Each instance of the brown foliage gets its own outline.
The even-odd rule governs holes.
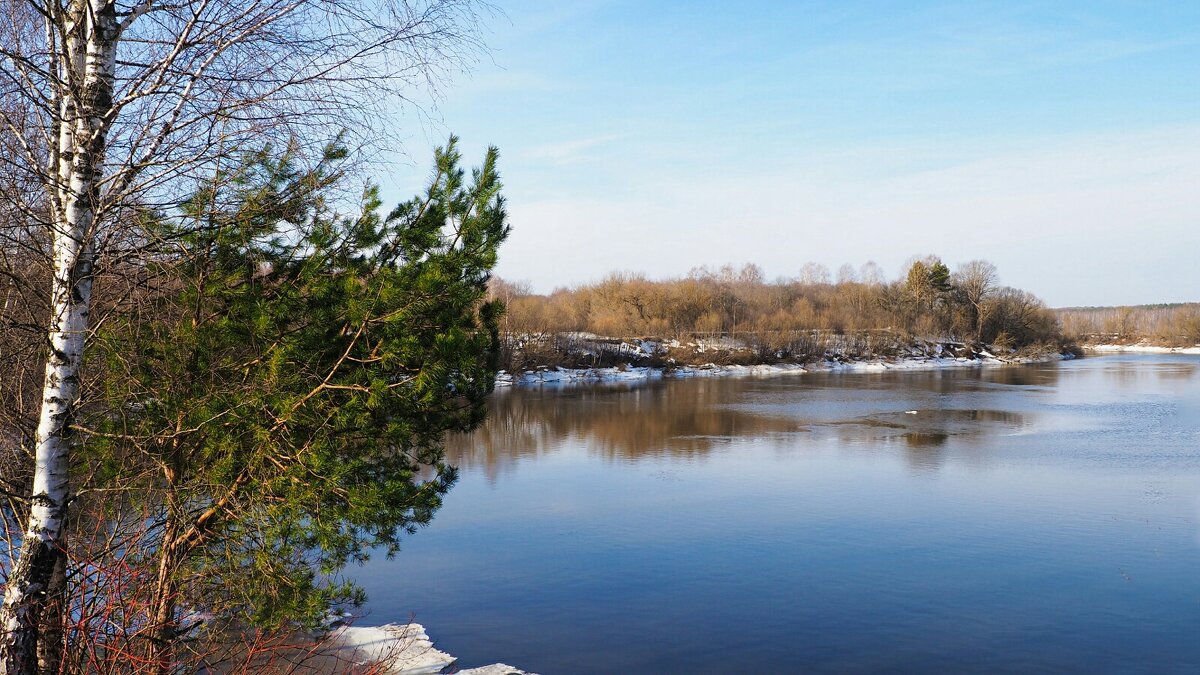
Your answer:
[[[893,344],[897,336],[1000,343],[1007,347],[1019,348],[1038,343],[1060,343],[1062,336],[1055,316],[1031,293],[996,285],[995,268],[984,261],[970,261],[942,287],[929,281],[928,272],[941,261],[933,256],[915,258],[899,279],[884,283],[876,265],[868,263],[858,275],[847,265],[838,275],[838,283],[829,283],[828,271],[814,263],[806,264],[797,278],[765,282],[762,270],[754,265],[693,269],[686,277],[653,281],[640,274],[612,274],[596,283],[535,295],[525,286],[496,279],[492,294],[506,301],[507,367],[515,371],[534,365],[606,365],[599,356],[593,364],[566,363],[562,360],[578,339],[651,337],[689,342],[731,338],[751,347],[762,361],[819,357],[826,347],[823,336],[857,334],[885,331],[892,336],[883,342]]]
[[[1056,311],[1066,333],[1084,342],[1097,343],[1123,343],[1143,341],[1169,346],[1189,346],[1200,344],[1200,302],[1183,304],[1104,307],[1063,308]]]

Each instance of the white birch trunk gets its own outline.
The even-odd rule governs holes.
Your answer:
[[[35,466],[29,517],[18,559],[10,574],[0,615],[0,650],[4,673],[35,673],[40,611],[57,557],[62,554],[60,546],[69,498],[70,422],[77,398],[91,290],[91,246],[82,239],[87,228],[73,227],[66,233],[56,233],[53,290],[54,307],[49,330],[50,352],[45,371],[42,403],[36,439]],[[73,205],[67,212],[79,216],[81,209]]]
[[[111,108],[118,30],[114,5],[102,0],[73,1],[66,15],[67,43],[62,75],[65,88],[60,99],[57,202],[54,209],[52,304],[47,334],[50,351],[45,370],[42,403],[36,437],[35,464],[29,517],[17,561],[10,573],[0,614],[0,673],[37,673],[37,650],[42,620],[41,611],[56,563],[61,556],[64,525],[70,501],[69,475],[72,419],[78,401],[80,376],[91,302],[97,187],[104,159],[107,114]]]

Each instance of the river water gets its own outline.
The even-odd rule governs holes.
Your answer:
[[[367,624],[416,619],[465,667],[500,661],[542,673],[975,672],[1200,672],[1200,357],[1120,355],[1041,365],[873,374],[814,374],[651,382],[643,385],[497,392],[489,421],[476,435],[453,439],[450,455],[462,474],[431,526],[410,537],[395,560],[376,560],[352,572],[369,593]]]

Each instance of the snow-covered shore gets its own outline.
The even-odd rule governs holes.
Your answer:
[[[762,377],[820,372],[883,372],[895,370],[930,370],[995,366],[1063,359],[1063,355],[1053,354],[1042,357],[1001,358],[984,351],[976,358],[937,356],[930,357],[880,358],[857,360],[828,360],[809,364],[735,365],[726,366],[711,364],[696,366],[680,366],[669,368],[637,367],[587,368],[581,369],[545,368],[518,373],[501,372],[497,377],[496,386],[536,386],[645,381],[668,378],[673,379],[722,376],[744,376]]]
[[[334,671],[359,672],[367,666],[371,671],[389,675],[436,675],[452,672],[462,675],[533,675],[519,669],[499,663],[477,668],[454,670],[456,657],[435,648],[422,625],[415,623],[403,624],[390,624],[375,627],[353,626],[339,627],[330,635],[322,652],[333,664]]]
[[[1099,344],[1097,345],[1084,345],[1083,349],[1087,352],[1106,353],[1138,353],[1161,354],[1181,354],[1200,355],[1200,345],[1189,347],[1168,347],[1145,344],[1124,345],[1120,344]]]

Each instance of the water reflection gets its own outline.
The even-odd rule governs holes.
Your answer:
[[[917,474],[932,474],[941,469],[946,457],[944,447],[950,438],[949,434],[938,432],[911,432],[904,435],[904,440],[906,445],[905,458],[908,466]]]
[[[1191,360],[1173,361],[1171,355],[1159,357],[1164,360],[1149,361],[1144,358],[1129,357],[1105,358],[1104,367],[1092,370],[1118,386],[1131,382],[1173,380],[1190,380],[1196,377],[1198,370],[1196,364]]]
[[[721,405],[730,382],[689,381],[647,384],[641,387],[603,387],[569,390],[516,390],[500,392],[492,399],[488,422],[478,431],[469,435],[455,435],[448,442],[449,461],[464,468],[481,467],[493,479],[522,459],[558,450],[569,441],[587,446],[588,452],[612,459],[635,460],[644,457],[700,457],[738,437],[794,433],[806,430],[796,420],[753,414]]]
[[[1060,369],[1057,364],[1036,364],[1014,368],[997,368],[981,369],[981,376],[985,381],[997,384],[1013,386],[1024,386],[1053,387],[1058,385],[1060,378]]]
[[[935,448],[945,445],[950,436],[949,434],[938,432],[910,432],[904,435],[904,439],[909,447],[916,448]]]
[[[1056,369],[1018,368],[853,376],[819,374],[758,380],[736,378],[655,382],[641,385],[562,389],[521,389],[500,391],[493,398],[488,422],[475,433],[450,438],[449,461],[465,469],[479,469],[492,480],[526,460],[570,446],[610,460],[635,461],[645,458],[696,459],[728,446],[736,439],[795,436],[801,439],[787,447],[829,439],[852,445],[886,446],[898,442],[909,448],[939,448],[952,439],[963,445],[980,444],[990,437],[1018,433],[1034,423],[1028,413],[972,406],[1003,403],[1005,392],[1015,387],[1042,387],[1057,381]],[[923,459],[921,467],[937,466]]]
[[[1092,405],[1127,404],[1138,401],[1145,402],[1169,398],[1177,405],[1193,411],[1200,408],[1200,366],[1194,356],[1171,354],[1157,355],[1121,354],[1086,359],[1072,370],[1072,376],[1056,389],[1055,395],[1059,401],[1073,405]],[[1195,416],[1184,416],[1184,425],[1196,428]]]
[[[413,538],[396,561],[377,560],[360,575],[371,597],[372,622],[405,621],[413,611],[467,667],[500,660],[545,673],[859,672],[1193,672],[1200,661],[1197,507],[1200,502],[1200,358],[1119,356],[1037,367],[660,382],[645,386],[501,392],[493,401],[492,418],[478,434],[452,439],[451,459],[465,470],[430,529]]]
[[[908,443],[915,446],[942,445],[952,436],[968,439],[995,435],[1016,433],[1032,425],[1028,415],[1014,411],[967,409],[934,409],[886,413],[832,422],[826,426],[836,429],[837,439],[844,442],[862,442],[885,441],[900,437],[910,439]]]
[[[1188,363],[1179,363],[1155,369],[1156,374],[1162,379],[1169,380],[1190,380],[1196,377],[1198,370],[1195,364]]]

